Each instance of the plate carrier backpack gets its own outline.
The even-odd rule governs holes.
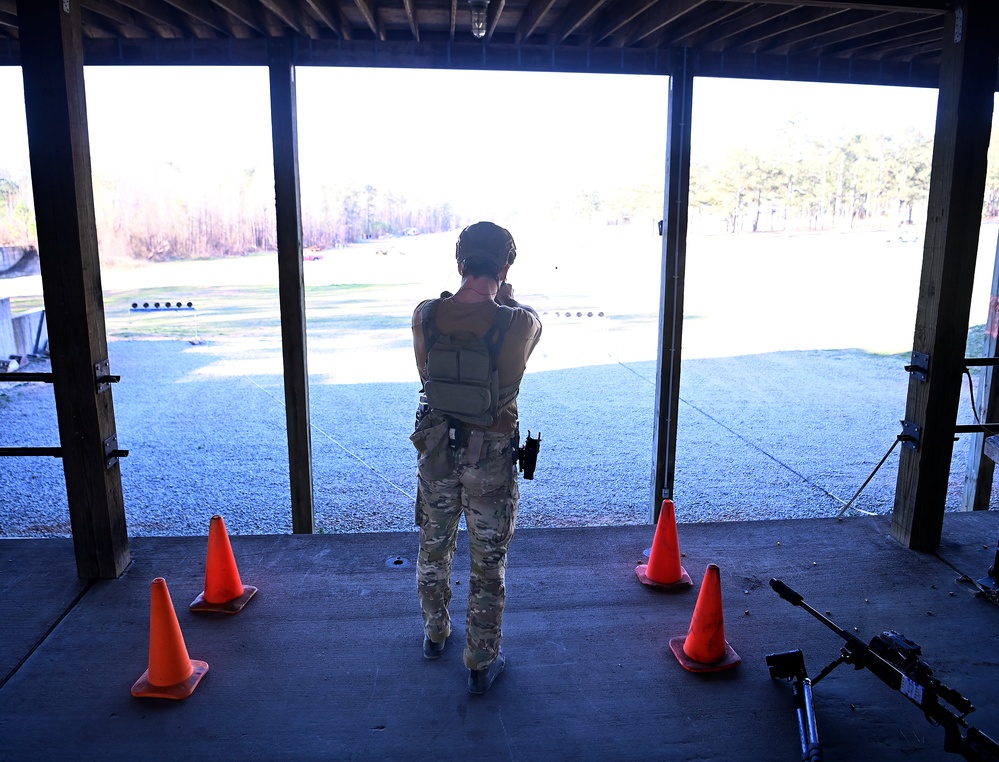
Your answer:
[[[427,374],[424,390],[430,409],[472,425],[489,426],[495,422],[499,412],[516,397],[517,388],[500,390],[498,381],[497,358],[514,315],[513,308],[500,305],[495,314],[491,327],[482,339],[466,331],[444,336],[436,324],[436,311],[440,300],[431,300],[423,309],[422,320],[426,345],[428,349]]]

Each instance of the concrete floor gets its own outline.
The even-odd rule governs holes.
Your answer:
[[[205,538],[136,538],[131,543],[133,563],[119,580],[88,583],[76,580],[72,546],[65,540],[0,540],[0,755],[2,760],[95,759],[395,759],[793,760],[801,758],[789,684],[769,678],[765,655],[801,647],[811,676],[839,655],[842,639],[805,611],[778,598],[767,582],[777,576],[865,642],[884,630],[895,629],[919,644],[936,676],[976,704],[968,723],[999,739],[999,608],[956,581],[963,574],[980,579],[995,557],[998,513],[947,514],[942,546],[935,554],[907,551],[890,538],[887,520],[877,517],[679,525],[680,547],[695,588],[671,594],[641,586],[633,570],[654,538],[652,527],[521,530],[513,542],[508,575],[509,602],[503,631],[508,670],[484,697],[468,695],[461,657],[463,626],[438,662],[424,661],[414,578],[414,533],[231,537],[242,580],[260,591],[238,615],[194,615],[187,606],[204,588]],[[814,687],[819,736],[828,760],[957,760],[943,751],[943,732],[925,721],[919,709],[870,673],[843,665]],[[190,656],[210,663],[210,672],[185,701],[133,698],[129,689],[148,664],[150,581],[160,575],[167,580]],[[736,669],[707,675],[686,672],[668,649],[669,638],[686,633],[708,563],[721,566],[726,637],[743,661]],[[468,564],[463,535],[455,571],[454,619],[463,623]]]

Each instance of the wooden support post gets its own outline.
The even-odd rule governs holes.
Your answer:
[[[903,448],[900,458],[891,534],[906,547],[930,551],[940,543],[959,401],[983,202],[994,93],[999,61],[999,4],[992,0],[966,0],[946,17],[926,232],[913,350],[930,356],[927,381],[910,375],[905,421],[920,428],[918,449]]]
[[[284,381],[292,508],[292,526],[295,533],[312,533],[314,529],[314,509],[310,409],[308,385],[305,300],[303,261],[302,226],[297,138],[297,100],[294,67],[291,54],[291,40],[273,38],[269,43],[269,69],[276,205],[279,283],[284,369]]]
[[[670,78],[668,101],[667,152],[662,251],[663,263],[661,282],[659,335],[654,422],[655,455],[653,465],[652,503],[650,512],[652,523],[657,523],[662,499],[673,498],[677,434],[677,411],[679,403],[684,290],[689,189],[693,76],[688,66],[686,49],[679,49],[675,58]]]
[[[969,448],[961,510],[989,510],[996,461],[984,456],[986,433],[976,432],[969,436]],[[997,241],[989,306],[982,357],[999,357],[999,241]],[[981,368],[976,400],[978,419],[983,423],[991,423],[999,412],[999,384],[994,383],[994,366],[985,366]]]
[[[130,562],[120,467],[116,462],[108,468],[104,441],[116,435],[111,385],[98,392],[96,365],[108,360],[108,353],[95,219],[84,85],[80,7],[76,0],[18,0],[17,4],[31,170],[44,301],[49,321],[50,351],[61,448],[78,573],[81,578],[117,578]]]

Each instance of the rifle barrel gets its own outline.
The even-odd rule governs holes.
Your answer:
[[[791,603],[802,608],[849,642],[858,642],[855,636],[840,627],[827,617],[804,601],[803,596],[791,588],[780,580],[774,578],[770,580],[770,585],[781,598]]]

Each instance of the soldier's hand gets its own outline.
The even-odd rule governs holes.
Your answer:
[[[500,286],[497,293],[496,300],[497,303],[509,306],[514,306],[517,304],[514,298],[514,290],[512,284],[506,281],[504,281]]]

